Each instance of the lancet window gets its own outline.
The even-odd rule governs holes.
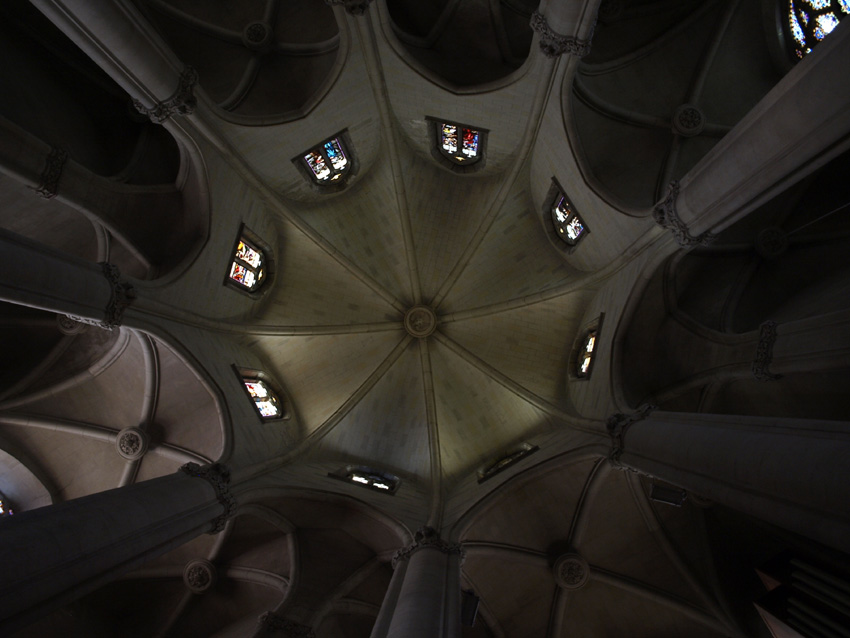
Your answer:
[[[576,373],[578,377],[583,378],[588,377],[592,368],[593,360],[597,345],[597,329],[592,329],[585,336],[578,354],[577,363],[577,369]]]
[[[787,0],[787,23],[790,34],[793,40],[794,53],[799,59],[812,52],[813,48],[835,29],[841,20],[850,13],[850,0]]]
[[[589,232],[584,222],[575,210],[573,206],[562,192],[558,192],[552,205],[551,212],[551,216],[557,236],[569,246],[576,246],[580,240],[584,238]]]
[[[320,185],[334,183],[340,180],[351,167],[351,158],[344,145],[340,136],[336,136],[327,140],[303,154],[302,158],[314,180]]]
[[[265,420],[280,419],[284,417],[284,413],[283,404],[267,382],[262,379],[256,378],[249,378],[243,377],[242,381],[247,392],[253,401],[256,409],[260,417]]]
[[[380,492],[391,494],[395,493],[400,484],[400,479],[389,473],[370,468],[358,466],[346,466],[337,472],[328,474],[329,476],[337,479]]]

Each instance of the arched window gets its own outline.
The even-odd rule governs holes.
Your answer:
[[[558,192],[551,207],[551,216],[557,236],[569,246],[576,246],[580,240],[584,238],[589,232],[585,224],[572,205],[563,193]]]
[[[789,31],[794,43],[794,52],[799,59],[810,53],[816,45],[826,37],[850,11],[850,0],[788,0],[787,7],[787,23]]]
[[[339,135],[327,140],[303,154],[302,159],[316,183],[321,185],[334,183],[341,179],[351,166],[351,160]]]
[[[576,375],[580,378],[585,378],[589,377],[591,371],[597,344],[597,329],[591,329],[585,336],[578,354]]]
[[[328,476],[380,492],[390,494],[394,494],[397,490],[400,484],[400,479],[394,475],[383,471],[361,466],[347,466],[334,473],[329,473]]]
[[[252,292],[256,291],[264,282],[266,277],[266,259],[263,250],[253,241],[246,236],[245,228],[243,228],[237,241],[228,273],[227,282],[234,285],[240,289]]]
[[[262,379],[256,378],[247,378],[243,377],[242,381],[247,392],[253,401],[256,409],[260,417],[264,420],[271,420],[284,418],[285,414],[283,404],[267,382]]]
[[[488,131],[479,127],[427,116],[426,119],[433,137],[432,154],[440,163],[454,171],[464,173],[470,171],[476,171],[483,168]]]

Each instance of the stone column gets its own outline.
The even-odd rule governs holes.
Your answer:
[[[461,638],[461,607],[460,568],[464,553],[460,544],[448,543],[440,538],[435,529],[424,527],[416,533],[414,544],[398,551],[393,560],[393,565],[396,570],[370,638]]]
[[[212,533],[222,530],[226,519],[235,514],[236,504],[229,490],[230,477],[227,468],[218,464],[202,467],[191,462],[174,474],[7,517],[0,522],[0,563],[3,575],[0,581],[0,633],[8,635],[55,608],[82,596],[145,562],[206,532]]]
[[[652,411],[652,406],[645,406],[633,415],[613,415],[607,422],[613,441],[611,461],[615,466],[658,478],[681,487],[698,495],[846,552],[850,549],[850,469],[850,424],[843,422],[729,415],[679,413]]]
[[[0,252],[3,256],[3,266],[0,270],[0,300],[20,305],[33,307],[70,316],[77,320],[107,328],[120,325],[125,310],[136,296],[135,288],[127,281],[123,280],[117,267],[109,263],[94,264],[51,249],[10,232],[0,229]]]
[[[818,47],[816,51],[794,67],[680,182],[671,183],[666,199],[655,207],[654,216],[658,223],[671,230],[680,245],[689,246],[708,242],[719,232],[780,193],[850,147],[850,84],[846,81],[850,73],[850,25],[839,26]]]

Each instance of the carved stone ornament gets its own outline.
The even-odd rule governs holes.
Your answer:
[[[414,537],[414,542],[410,545],[397,551],[393,557],[392,562],[393,569],[395,569],[398,563],[403,560],[407,560],[417,551],[424,548],[431,548],[436,549],[445,554],[452,555],[458,555],[463,562],[466,552],[460,543],[450,543],[440,538],[438,532],[434,529],[425,525],[417,531]]]
[[[197,104],[197,100],[194,94],[194,87],[198,81],[198,73],[192,66],[186,66],[179,79],[178,86],[174,94],[167,100],[155,104],[153,108],[147,108],[138,100],[133,101],[135,108],[141,113],[147,115],[154,123],[162,123],[174,114],[188,115],[192,113]]]
[[[675,110],[672,120],[672,128],[674,132],[684,137],[693,137],[700,134],[704,128],[705,124],[705,119],[704,115],[700,109],[694,105],[690,104],[683,104]]]
[[[84,331],[87,326],[86,324],[77,320],[71,316],[67,315],[58,314],[56,318],[58,327],[61,332],[66,335],[75,335]]]
[[[404,326],[408,333],[414,337],[423,338],[432,334],[436,328],[437,322],[436,316],[433,310],[429,307],[420,305],[410,308],[405,315],[404,320]]]
[[[53,199],[58,193],[58,184],[65,164],[68,158],[68,153],[61,149],[52,147],[46,157],[46,163],[41,175],[39,185],[33,189],[37,194],[46,199]]]
[[[268,633],[281,632],[289,638],[315,638],[316,634],[310,627],[297,623],[282,617],[272,612],[266,612],[259,617],[259,624],[263,631]]]
[[[555,58],[566,53],[579,57],[584,57],[590,53],[593,27],[587,40],[581,40],[574,37],[561,35],[552,30],[543,14],[536,11],[531,16],[530,25],[533,31],[538,34],[540,47],[545,56],[549,58]]]
[[[365,14],[372,0],[325,0],[325,3],[330,6],[339,5],[343,5],[348,13],[351,15],[360,16]]]
[[[757,254],[764,259],[769,260],[775,259],[781,255],[787,250],[788,244],[788,236],[783,229],[775,226],[771,226],[763,229],[757,234],[755,242],[755,249]]]
[[[218,501],[224,506],[224,512],[213,521],[213,527],[209,534],[215,534],[223,530],[228,519],[235,515],[237,508],[237,502],[230,490],[230,471],[225,465],[217,463],[210,465],[202,466],[196,463],[187,463],[179,469],[190,476],[204,479],[211,484],[215,491]]]
[[[266,23],[262,22],[252,22],[246,26],[242,33],[242,42],[248,49],[258,51],[263,49],[272,42],[272,31]]]
[[[697,236],[691,235],[687,226],[679,217],[677,212],[676,203],[679,193],[679,181],[672,181],[668,188],[668,192],[664,200],[655,206],[653,213],[654,220],[662,227],[671,230],[676,241],[680,246],[687,247],[711,244],[717,236],[709,232],[705,232]]]
[[[560,556],[556,561],[553,567],[553,571],[556,582],[561,588],[568,589],[579,589],[585,585],[589,577],[590,570],[587,561],[580,554],[568,553]]]
[[[758,341],[755,358],[752,364],[752,371],[756,380],[761,381],[768,381],[780,379],[781,375],[774,374],[769,371],[769,366],[773,357],[773,348],[777,338],[777,322],[773,321],[766,321],[760,325]]]
[[[214,565],[210,561],[201,559],[197,559],[189,562],[184,569],[183,574],[183,580],[188,589],[194,593],[199,594],[208,591],[215,584],[217,577],[217,571]]]
[[[624,450],[624,440],[627,430],[635,423],[647,418],[653,411],[657,409],[657,406],[652,404],[644,404],[635,411],[629,414],[621,413],[616,413],[609,417],[606,422],[606,426],[612,441],[612,449],[609,458],[611,465],[617,468],[623,468],[620,459]]]
[[[136,460],[142,457],[147,451],[149,438],[146,433],[137,427],[129,427],[120,431],[116,439],[116,447],[119,454],[124,458],[128,460]]]
[[[106,262],[99,262],[103,272],[111,289],[110,299],[104,311],[104,319],[101,321],[69,314],[67,318],[72,321],[87,325],[93,325],[107,330],[111,330],[121,325],[125,310],[137,296],[136,290],[132,284],[122,279],[119,268]]]

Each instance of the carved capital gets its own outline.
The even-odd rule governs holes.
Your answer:
[[[282,617],[272,612],[266,612],[260,616],[258,621],[261,629],[265,633],[273,633],[280,632],[288,638],[315,638],[315,633],[310,627],[297,623]]]
[[[555,58],[566,53],[579,57],[584,57],[590,53],[591,41],[593,33],[593,27],[587,40],[581,40],[574,37],[561,35],[552,30],[543,14],[536,11],[531,15],[530,25],[533,31],[538,34],[540,48],[546,57]]]
[[[68,315],[57,314],[57,325],[60,331],[61,332],[66,335],[76,335],[86,330],[86,324]]]
[[[110,300],[105,310],[105,318],[103,322],[103,327],[110,329],[121,325],[124,312],[137,295],[134,286],[121,278],[120,271],[117,266],[104,262],[100,262],[104,274],[111,287],[111,295]]]
[[[372,0],[325,0],[325,3],[330,6],[339,5],[344,6],[346,11],[351,15],[358,16],[364,15],[368,8]]]
[[[627,430],[635,423],[648,417],[653,411],[657,409],[657,406],[652,404],[644,404],[635,411],[629,414],[621,413],[616,413],[609,417],[606,422],[606,426],[612,441],[612,448],[609,457],[609,462],[616,468],[622,468],[620,461],[624,448],[624,440]]]
[[[432,548],[449,555],[458,555],[463,562],[466,552],[460,543],[450,543],[440,538],[438,532],[434,529],[425,525],[417,531],[414,538],[414,542],[410,545],[397,551],[393,557],[392,562],[394,570],[400,561],[407,560],[416,552],[424,548]]]
[[[777,322],[773,321],[766,321],[760,325],[759,334],[759,338],[756,350],[756,354],[752,366],[752,371],[756,380],[761,381],[768,381],[780,379],[781,375],[774,374],[769,371],[769,366],[773,357],[773,348],[777,338]]]
[[[679,181],[672,181],[669,186],[667,194],[664,200],[656,205],[653,212],[653,219],[662,227],[671,230],[676,241],[680,246],[687,247],[711,244],[717,236],[709,232],[705,232],[697,236],[691,234],[687,226],[678,216],[676,203],[679,193]]]
[[[41,175],[39,185],[33,189],[40,196],[46,199],[53,199],[58,193],[58,184],[65,164],[68,158],[68,153],[61,149],[52,147],[46,157],[46,163]]]
[[[199,594],[208,591],[215,583],[217,579],[217,571],[214,565],[210,561],[201,559],[197,559],[189,562],[184,569],[183,576],[184,583],[191,592]]]
[[[174,94],[167,100],[155,104],[153,108],[147,108],[138,100],[133,101],[135,108],[141,113],[148,116],[154,123],[162,123],[174,114],[188,115],[192,113],[197,104],[197,100],[194,94],[194,88],[198,81],[198,73],[192,66],[186,66],[179,79],[178,86]]]
[[[214,534],[223,530],[228,519],[235,515],[237,508],[237,502],[230,490],[230,471],[225,465],[217,463],[210,465],[202,466],[196,463],[187,463],[179,469],[188,475],[206,480],[214,488],[218,501],[224,506],[224,512],[213,521],[213,528],[209,533]]]

